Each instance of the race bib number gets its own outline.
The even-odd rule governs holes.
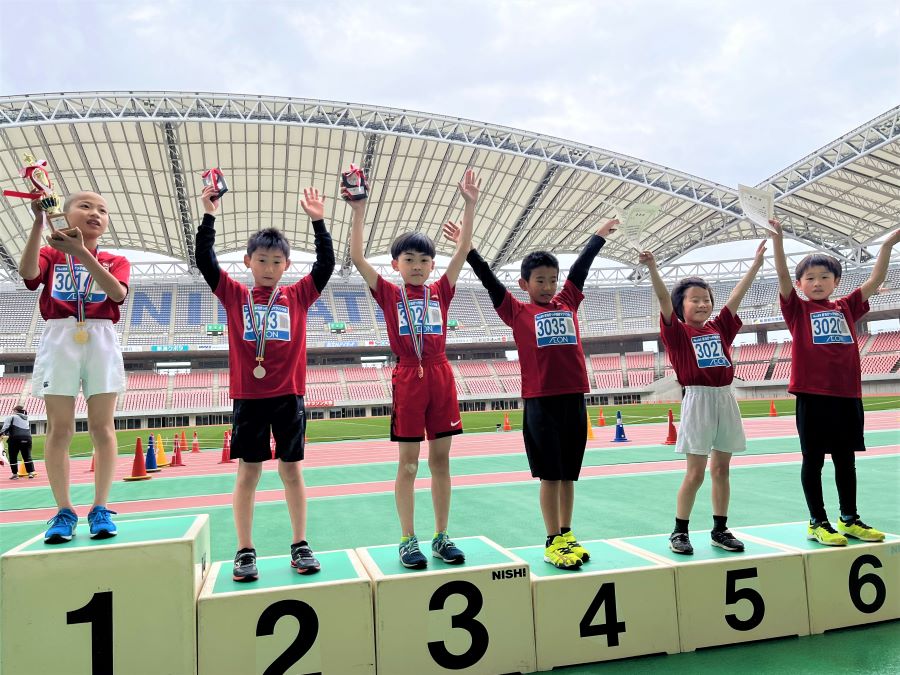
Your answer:
[[[831,344],[835,343],[852,344],[853,338],[845,317],[843,313],[835,310],[812,312],[810,315],[813,344]]]
[[[577,338],[572,311],[550,311],[535,315],[535,327],[536,341],[539,348],[548,346],[557,345],[577,344]]]
[[[74,281],[69,273],[67,265],[63,264],[55,264],[53,270],[51,292],[51,296],[56,300],[68,302],[77,302],[77,294]],[[102,303],[108,298],[106,294],[95,282],[89,296],[84,299],[88,303]],[[76,276],[79,280],[79,289],[81,293],[85,291],[89,276],[83,265],[75,263]]]
[[[710,335],[696,336],[692,338],[692,343],[695,353],[697,364],[699,368],[723,367],[729,367],[733,364],[724,355],[720,334],[712,334]]]
[[[427,316],[425,318],[424,331],[425,335],[439,335],[443,333],[443,319],[439,301],[430,299]],[[421,333],[423,329],[422,322],[422,315],[424,307],[424,299],[409,300],[412,322],[417,333]],[[397,303],[399,330],[400,335],[410,335],[410,329],[402,302]]]
[[[287,306],[277,304],[272,306],[265,329],[266,340],[291,341],[291,327],[289,310]],[[243,323],[244,327],[243,340],[255,342],[255,337],[249,311],[249,305],[243,304]],[[265,306],[256,308],[256,319],[258,324],[262,324],[265,313]]]

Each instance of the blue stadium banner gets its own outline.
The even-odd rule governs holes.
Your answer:
[[[170,352],[189,351],[190,348],[189,345],[150,345],[150,352]]]

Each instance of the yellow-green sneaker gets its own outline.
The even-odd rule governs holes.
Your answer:
[[[544,561],[558,568],[567,570],[576,569],[582,565],[582,560],[569,550],[566,540],[561,535],[557,535],[545,549]]]
[[[565,540],[570,551],[577,556],[584,562],[587,562],[590,558],[589,552],[579,543],[571,530],[570,531],[562,535]]]
[[[864,523],[858,517],[853,521],[847,523],[842,520],[838,521],[838,531],[845,535],[862,541],[871,542],[881,542],[886,538],[884,533]]]
[[[828,521],[813,523],[808,524],[807,538],[828,546],[846,546],[848,542],[846,538],[834,530],[834,529]]]

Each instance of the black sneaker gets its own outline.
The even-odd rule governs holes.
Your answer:
[[[299,574],[310,574],[320,571],[320,564],[314,555],[311,549],[308,545],[296,543],[291,545],[291,565]]]
[[[744,552],[744,544],[738,540],[727,530],[711,530],[711,541],[712,545],[732,552]]]
[[[13,474],[10,478],[10,480],[18,480],[19,478],[20,477],[16,474]]]
[[[693,554],[693,548],[691,544],[687,533],[674,532],[670,535],[669,542],[669,546],[670,550],[678,554],[691,555]]]
[[[256,553],[255,549],[249,549],[245,548],[238,551],[234,559],[233,580],[243,582],[255,581],[258,577],[258,570],[256,564]]]

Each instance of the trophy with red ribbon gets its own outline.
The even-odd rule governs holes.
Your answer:
[[[341,173],[341,197],[347,201],[354,201],[368,198],[368,184],[362,168],[358,167],[351,163],[349,170]]]
[[[54,192],[47,167],[48,163],[45,159],[37,160],[31,154],[27,153],[23,155],[24,166],[19,170],[19,174],[32,188],[30,192],[24,192],[13,190],[3,190],[3,196],[17,197],[33,201],[37,200],[42,212],[44,227],[51,226],[50,219],[62,216],[61,201],[59,196]]]
[[[229,190],[223,174],[219,168],[210,168],[202,174],[203,183],[204,187],[214,185],[218,191],[218,195],[212,198],[212,201],[216,201],[224,195]]]

